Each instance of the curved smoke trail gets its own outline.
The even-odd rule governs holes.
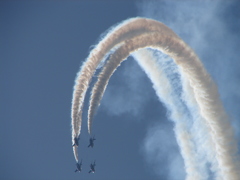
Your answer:
[[[238,166],[235,159],[237,152],[236,141],[234,143],[233,132],[221,103],[218,97],[217,89],[215,85],[212,81],[208,73],[207,73],[199,59],[191,49],[183,41],[178,38],[173,37],[166,35],[162,32],[157,32],[153,33],[147,33],[129,40],[126,40],[126,44],[128,45],[128,50],[125,51],[123,50],[117,55],[124,59],[132,52],[140,48],[151,47],[162,51],[172,57],[182,70],[183,72],[189,80],[190,84],[193,89],[194,95],[199,106],[202,115],[205,120],[211,131],[210,134],[214,142],[216,154],[215,154],[218,164],[220,171],[220,175],[225,179],[239,179]]]
[[[75,89],[79,89],[83,90],[79,96],[76,90],[74,92],[72,107],[72,113],[75,114],[77,113],[74,110],[78,104],[79,109],[82,109],[83,101],[86,91],[92,76],[94,74],[95,70],[102,60],[103,58],[108,52],[119,44],[134,37],[136,37],[144,33],[153,32],[165,33],[165,35],[181,39],[169,28],[162,23],[155,20],[144,18],[133,18],[128,20],[127,20],[117,26],[109,32],[90,54],[85,63],[91,62],[91,68],[84,64],[82,67],[76,80]],[[91,73],[91,77],[88,77],[89,81],[83,81],[79,78],[81,78],[81,73],[85,73],[83,72],[87,71]],[[92,119],[95,112],[95,108],[99,105],[98,104],[94,104],[89,113],[90,117],[90,124],[92,121]],[[89,134],[91,134],[91,130],[92,129],[88,128]],[[80,99],[80,105],[79,102],[74,100]],[[96,65],[94,67],[92,62]],[[72,119],[74,123],[74,118],[72,118]],[[74,96],[77,94],[78,96]]]
[[[79,159],[78,161],[78,147],[76,146],[74,146],[73,149],[74,156],[77,163],[78,163]]]
[[[82,111],[84,100],[85,95],[90,82],[93,75],[97,67],[108,53],[113,48],[125,40],[139,35],[144,32],[155,31],[165,31],[166,34],[171,33],[177,37],[176,33],[173,33],[171,29],[159,22],[151,19],[141,18],[132,18],[123,22],[110,30],[106,36],[102,39],[90,53],[87,59],[82,66],[75,80],[72,103],[72,111],[71,115],[72,119],[71,126],[72,124],[72,142],[74,145],[74,138],[79,137],[81,129],[82,119]],[[74,151],[76,161],[78,161],[76,154],[76,151]],[[88,133],[91,134],[91,132]]]
[[[161,71],[161,68],[159,68],[154,56],[148,51],[143,49],[136,52],[134,56],[142,68],[147,74],[150,79],[154,85],[154,88],[159,98],[165,105],[171,114],[171,118],[175,123],[175,131],[178,143],[180,147],[182,156],[183,156],[186,168],[187,174],[187,179],[191,179],[200,180],[207,179],[207,172],[206,168],[204,164],[199,163],[200,159],[197,155],[191,141],[192,137],[187,131],[188,131],[187,125],[189,121],[189,117],[187,116],[182,104],[177,100],[176,95],[173,94],[171,87],[168,80]],[[88,114],[88,127],[91,132],[92,118],[97,107],[98,107],[110,78],[118,66],[124,61],[124,57],[120,57],[125,53],[122,52],[128,52],[129,48],[134,45],[134,40],[132,45],[131,41],[130,41],[120,47],[110,58],[98,76],[98,80],[95,84],[92,90]]]
[[[210,77],[206,71],[198,58],[190,48],[181,40],[175,36],[171,36],[171,32],[164,33],[164,30],[160,31],[160,32],[144,34],[140,36],[142,38],[135,37],[133,41],[133,39],[127,39],[125,44],[133,44],[133,46],[129,46],[129,48],[126,52],[122,52],[121,56],[123,60],[132,52],[140,48],[150,47],[155,48],[162,51],[172,57],[182,70],[186,76],[188,78],[196,100],[200,108],[202,117],[206,120],[206,124],[210,129],[210,134],[213,140],[215,147],[216,153],[216,157],[219,167],[220,171],[220,175],[225,179],[239,179],[238,168],[237,163],[234,159],[237,152],[236,144],[233,139],[233,133],[232,129],[229,124],[227,117],[224,111],[221,103],[218,97],[217,89]]]
[[[171,34],[172,30],[171,29],[159,22],[151,19],[141,18],[133,18],[128,20],[127,20],[122,23],[111,29],[108,33],[96,46],[90,53],[87,59],[81,68],[76,78],[74,87],[72,103],[72,140],[74,140],[74,137],[79,136],[81,128],[81,110],[83,106],[83,103],[85,95],[91,79],[97,67],[103,59],[108,52],[117,45],[125,40],[139,35],[144,32],[155,31],[164,31]],[[173,33],[173,35],[177,37],[177,35]]]
[[[172,91],[171,86],[167,78],[159,66],[152,53],[144,49],[142,49],[134,53],[135,58],[151,80],[154,88],[159,98],[165,105],[170,112],[170,117],[175,123],[175,131],[178,143],[180,147],[182,156],[183,156],[186,168],[187,174],[187,179],[202,180],[207,179],[207,172],[206,168],[203,164],[199,163],[199,158],[196,157],[197,155],[193,146],[191,135],[189,134],[187,129],[189,118],[184,109],[181,103],[175,96]],[[123,46],[119,49],[113,54],[105,65],[98,77],[98,80],[93,87],[91,97],[89,109],[89,113],[94,112],[96,108],[97,108],[105,90],[109,80],[112,75],[116,69],[121,63],[125,59],[121,59],[122,51],[129,49]],[[91,126],[90,119],[93,114],[89,114],[88,123],[90,129]],[[129,43],[125,46],[129,47]]]
[[[107,85],[109,79],[117,67],[122,61],[128,57],[130,53],[135,51],[136,50],[138,45],[137,43],[133,44],[135,40],[136,41],[140,40],[145,40],[146,36],[148,36],[147,32],[129,39],[125,40],[124,45],[120,46],[116,51],[115,53],[111,55],[110,60],[107,61],[108,66],[105,66],[102,71],[99,75],[99,78],[96,84],[93,88],[90,99],[90,104],[88,112],[88,130],[90,134],[91,132],[91,126],[94,114],[99,104],[104,92]],[[149,32],[149,35],[155,36],[156,35],[157,36],[163,32],[165,31],[163,30],[159,32],[157,31]],[[167,37],[172,37],[170,32],[169,32],[167,28],[167,34],[164,35]],[[181,39],[176,36],[176,34],[172,32],[174,38]],[[161,24],[161,26],[166,27],[165,25]],[[140,46],[137,48],[141,48],[141,44]]]

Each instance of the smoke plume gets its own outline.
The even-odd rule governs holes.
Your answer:
[[[130,29],[126,20],[123,25],[119,25],[122,30],[119,36],[111,32],[104,39],[105,43],[100,42],[100,45],[95,48],[92,52],[80,71],[75,90],[73,104],[73,127],[75,127],[75,121],[80,121],[81,118],[77,118],[78,112],[82,112],[82,103],[91,78],[99,63],[102,59],[105,52],[109,51],[113,44],[124,39],[124,45],[120,46],[111,56],[109,63],[113,59],[120,59],[121,61],[125,59],[133,52],[141,48],[153,48],[159,50],[173,58],[175,63],[177,64],[183,77],[187,78],[191,88],[193,97],[198,106],[200,114],[202,118],[202,123],[206,126],[213,143],[213,151],[214,151],[218,169],[216,170],[217,178],[222,179],[239,179],[239,168],[237,156],[237,145],[234,139],[234,134],[229,122],[228,117],[225,112],[219,97],[217,88],[198,57],[191,48],[184,43],[177,35],[163,24],[159,24],[160,30],[144,32],[144,30],[136,31],[137,36],[130,36],[128,30]],[[196,159],[192,155],[191,139],[192,137],[187,133],[181,131],[188,128],[182,122],[179,124],[175,123],[175,131],[179,144],[188,143],[180,146],[183,157],[185,152],[190,152],[184,157],[185,161],[186,170],[188,174],[188,178],[202,178],[195,174],[192,177],[193,172],[197,172],[192,164],[187,164],[193,160],[187,158]],[[178,110],[176,119],[182,120]],[[115,35],[115,39],[111,39],[111,34]],[[95,52],[99,53],[99,56],[93,56]],[[131,25],[130,27],[134,27],[133,19]],[[108,78],[113,72],[112,70],[108,75]],[[136,30],[139,26],[136,23],[137,28],[132,28]],[[105,86],[101,90],[105,91]],[[80,130],[76,128],[72,128],[75,130]],[[188,101],[187,97],[184,101]],[[108,43],[108,38],[110,39]],[[188,149],[183,149],[187,147]]]

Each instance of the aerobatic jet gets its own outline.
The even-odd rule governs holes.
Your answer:
[[[76,164],[77,170],[76,168],[75,172],[81,172],[82,168],[82,159],[80,163],[76,163]]]
[[[88,147],[92,147],[93,149],[94,144],[94,140],[96,140],[93,135],[92,139],[91,137],[89,141],[90,145],[89,143]]]
[[[89,173],[95,173],[95,165],[96,167],[95,160],[93,164],[91,162],[90,166],[90,170]]]
[[[79,145],[79,141],[80,137],[77,138],[76,136],[74,139],[74,144],[71,146],[78,146]]]

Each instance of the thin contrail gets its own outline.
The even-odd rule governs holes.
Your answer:
[[[78,148],[79,147],[75,146],[73,147],[73,151],[76,162],[78,162]]]
[[[219,100],[217,88],[204,68],[198,57],[195,54],[187,45],[172,32],[166,31],[166,26],[162,25],[164,28],[160,31],[152,33],[143,33],[143,35],[132,38],[129,37],[128,36],[124,43],[128,45],[127,51],[121,50],[122,46],[117,50],[122,54],[118,54],[119,58],[125,59],[130,53],[135,51],[140,48],[144,48],[149,47],[157,49],[162,51],[172,57],[176,63],[189,80],[192,89],[197,103],[200,109],[200,115],[207,121],[203,122],[210,128],[209,134],[211,135],[215,147],[215,155],[219,168],[219,177],[229,180],[240,179],[239,172],[237,153],[237,145],[233,137],[234,134],[222,105],[221,101]],[[102,60],[96,60],[95,58],[87,60],[90,62],[93,62],[93,64]],[[80,98],[80,102],[83,102],[83,98]],[[82,106],[79,106],[81,112]],[[101,52],[101,48],[97,50]],[[91,80],[88,80],[87,87],[89,82]],[[127,30],[127,24],[125,24],[126,28]],[[85,92],[82,94],[85,95]]]

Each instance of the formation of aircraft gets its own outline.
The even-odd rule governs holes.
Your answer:
[[[74,144],[71,146],[78,146],[79,145],[79,141],[80,137],[75,137],[74,140]]]
[[[75,172],[81,172],[82,168],[82,159],[80,163],[76,163],[76,164],[77,170],[76,168]]]
[[[92,147],[93,149],[94,144],[94,140],[96,140],[94,136],[91,138],[90,138],[88,147]]]
[[[91,162],[90,166],[90,170],[89,173],[95,173],[95,165],[96,167],[95,160],[93,164]]]
[[[82,159],[80,163],[78,161],[76,164],[77,170],[76,168],[75,172],[81,172],[82,170]],[[95,173],[95,167],[96,165],[95,160],[93,164],[92,162],[90,165],[90,169],[89,173]],[[93,149],[95,138],[95,136],[91,137],[90,136],[89,143],[88,147],[92,147]],[[75,137],[74,140],[74,144],[71,146],[77,146],[79,145],[79,141],[80,137]]]

